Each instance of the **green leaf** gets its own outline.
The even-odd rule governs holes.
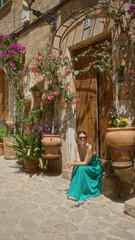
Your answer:
[[[77,71],[74,71],[74,75],[76,76],[79,75],[80,71],[79,70],[75,70]]]

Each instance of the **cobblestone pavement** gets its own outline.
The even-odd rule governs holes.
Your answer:
[[[116,201],[112,201],[102,195],[98,197],[89,199],[81,202],[77,202],[66,199],[66,194],[69,186],[69,182],[56,174],[47,172],[42,173],[40,172],[30,175],[21,171],[15,160],[6,160],[2,157],[0,157],[0,240],[97,240],[117,240],[121,239],[126,240],[135,240],[135,219],[123,213],[124,202]]]

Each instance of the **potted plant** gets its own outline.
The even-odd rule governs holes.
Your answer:
[[[3,137],[6,137],[7,135],[7,131],[6,127],[2,124],[1,126],[0,124],[0,155],[4,155],[4,148]]]
[[[113,167],[131,167],[132,165],[133,152],[134,148],[135,138],[135,128],[133,127],[129,127],[130,122],[129,121],[127,118],[122,118],[122,115],[117,113],[119,112],[117,111],[116,110],[116,106],[113,104],[110,109],[109,114],[109,123],[108,121],[109,128],[107,128],[106,141],[107,145],[109,148],[111,154],[112,164]]]
[[[51,126],[51,134],[46,134],[42,135],[41,140],[42,145],[45,149],[44,159],[56,159],[60,157],[60,149],[62,141],[61,142],[61,137],[59,133],[60,127],[57,126],[58,124],[59,107],[62,101],[66,105],[63,107],[71,107],[71,104],[75,104],[75,103],[79,102],[79,97],[75,93],[71,91],[69,82],[68,82],[66,77],[70,74],[72,66],[71,62],[66,58],[64,58],[60,55],[55,55],[52,50],[49,43],[45,49],[40,49],[36,58],[36,63],[32,66],[31,71],[34,73],[42,75],[44,79],[45,85],[45,89],[43,89],[42,104],[42,114]]]
[[[13,139],[14,142],[8,145],[13,148],[14,148],[15,152],[15,156],[19,159],[24,159],[23,168],[24,171],[29,172],[37,171],[39,167],[42,168],[43,168],[44,164],[42,158],[43,150],[40,139],[36,134],[34,131],[30,130],[26,132],[24,132],[24,136],[20,135],[14,135],[12,139]]]

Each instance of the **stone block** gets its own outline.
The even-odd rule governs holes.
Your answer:
[[[62,172],[62,178],[63,178],[69,181],[71,180],[72,170],[73,169],[63,169]]]
[[[118,177],[114,175],[106,175],[108,176],[104,176],[102,182],[102,194],[107,197],[112,198],[112,199],[115,198],[119,197],[119,184],[120,180],[119,177]]]
[[[135,197],[126,201],[125,202],[124,209],[124,213],[125,213],[135,218]]]

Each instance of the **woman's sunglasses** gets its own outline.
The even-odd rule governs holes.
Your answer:
[[[88,138],[86,137],[77,137],[81,140],[86,140]]]

